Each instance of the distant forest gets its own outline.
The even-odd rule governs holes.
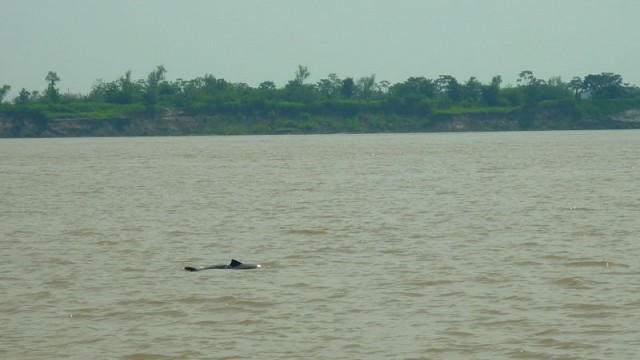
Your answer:
[[[342,78],[333,73],[315,83],[309,82],[310,72],[306,66],[298,66],[291,79],[281,88],[271,81],[265,81],[254,87],[241,83],[234,83],[209,74],[189,80],[179,79],[170,82],[166,78],[167,71],[164,66],[157,66],[145,79],[134,80],[130,70],[113,81],[97,80],[88,94],[65,94],[57,87],[61,77],[51,70],[43,79],[46,86],[42,91],[21,89],[13,100],[4,99],[12,87],[4,84],[0,90],[0,113],[25,113],[36,114],[48,121],[76,119],[153,118],[169,111],[178,112],[187,116],[219,116],[231,119],[252,119],[253,129],[248,133],[269,133],[274,120],[289,121],[288,126],[294,128],[307,128],[309,133],[318,128],[317,120],[330,118],[340,122],[359,121],[359,116],[366,116],[370,124],[378,120],[382,127],[394,118],[416,118],[432,116],[436,114],[476,113],[480,112],[505,113],[518,109],[558,104],[627,99],[637,103],[640,98],[640,88],[624,83],[622,75],[606,72],[576,77],[565,83],[559,76],[546,80],[537,78],[531,70],[521,71],[515,85],[503,86],[502,76],[494,76],[489,83],[481,83],[475,76],[461,82],[451,75],[442,75],[434,79],[417,76],[395,84],[377,80],[375,75],[356,78],[348,77]],[[356,124],[352,131],[359,131]],[[339,123],[334,130],[340,131]]]

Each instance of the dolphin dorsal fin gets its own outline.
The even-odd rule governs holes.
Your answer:
[[[240,265],[242,265],[242,263],[234,259],[232,259],[229,265],[231,267],[236,267]]]

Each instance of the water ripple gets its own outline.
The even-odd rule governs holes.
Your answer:
[[[243,137],[36,139],[3,142],[0,169],[2,229],[0,260],[1,359],[82,359],[103,356],[125,359],[377,358],[402,359],[633,359],[640,353],[637,327],[640,302],[634,289],[639,274],[637,203],[631,195],[640,193],[636,170],[639,132],[574,132]],[[266,272],[212,271],[193,274],[182,271],[183,265],[225,262],[232,258],[261,260]]]

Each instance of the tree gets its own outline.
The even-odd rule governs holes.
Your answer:
[[[328,76],[328,80],[333,84],[334,90],[339,90],[342,84],[342,80],[334,73],[330,73]]]
[[[153,71],[148,75],[144,90],[144,95],[145,105],[148,111],[153,112],[155,111],[155,108],[158,102],[159,86],[162,81],[164,81],[165,77],[166,70],[164,66],[160,65]]]
[[[101,79],[96,80],[88,97],[95,100],[105,101],[109,103],[125,104],[129,104],[134,102],[136,95],[140,93],[141,88],[140,84],[134,83],[131,79],[131,71],[127,71],[125,75],[114,81],[110,82],[105,82]]]
[[[316,85],[319,92],[324,96],[330,99],[335,92],[334,84],[329,80],[327,79],[321,79]]]
[[[568,84],[569,89],[572,89],[574,92],[574,98],[579,101],[580,95],[581,93],[584,88],[583,80],[579,77],[574,77]]]
[[[478,81],[476,77],[470,77],[464,85],[464,98],[467,98],[475,102],[482,94],[482,84]]]
[[[430,79],[426,79],[425,77],[411,77],[402,83],[395,84],[388,89],[390,93],[395,96],[405,96],[409,94],[422,95],[431,98],[435,98],[437,90],[436,82]]]
[[[390,82],[386,80],[381,80],[378,85],[378,90],[381,92],[379,93],[386,94],[389,90],[390,86]]]
[[[518,85],[521,86],[527,86],[531,85],[535,83],[536,79],[533,75],[533,72],[529,70],[524,70],[519,74],[519,78],[517,80]]]
[[[567,84],[563,82],[561,76],[553,76],[547,81],[547,85],[554,87],[563,88],[568,88]]]
[[[128,70],[125,75],[118,80],[119,89],[115,103],[128,104],[133,102],[135,86],[131,80],[131,70]]]
[[[49,83],[47,88],[45,91],[45,95],[49,100],[53,102],[57,102],[58,101],[60,97],[58,88],[56,88],[56,83],[61,80],[60,79],[55,72],[51,71],[50,70],[45,78],[45,80]]]
[[[276,89],[276,86],[274,82],[270,81],[265,81],[261,83],[260,83],[258,88],[261,90],[272,90]]]
[[[591,93],[594,98],[607,99],[619,97],[624,95],[623,79],[620,75],[611,73],[603,73],[596,75],[592,74],[585,76],[583,83],[585,91],[591,92]]]
[[[532,71],[528,70],[525,70],[520,73],[517,81],[519,85],[523,90],[527,104],[533,104],[537,102],[540,95],[541,90],[541,86],[545,84],[544,80],[538,79],[534,76]]]
[[[502,77],[498,75],[493,77],[490,84],[482,87],[481,92],[482,99],[484,103],[488,106],[498,106],[499,104],[500,87],[502,82]]]
[[[202,83],[200,87],[205,91],[205,93],[211,94],[225,91],[231,86],[226,80],[222,79],[218,79],[214,76],[210,74],[206,74],[201,80]]]
[[[304,81],[310,76],[310,72],[306,66],[299,65],[294,78],[287,83],[284,88],[282,93],[288,101],[303,103],[313,101],[317,94],[314,84],[304,84]]]
[[[320,93],[328,98],[330,98],[337,94],[340,90],[342,86],[342,82],[339,78],[335,73],[330,73],[326,79],[322,79],[317,83],[316,87]]]
[[[15,99],[15,103],[19,105],[24,105],[28,103],[30,99],[31,93],[24,88],[22,88],[19,93],[18,97]]]
[[[373,93],[375,84],[376,84],[375,79],[375,74],[370,76],[361,77],[357,82],[357,88],[359,96],[365,99],[369,99]]]
[[[296,72],[294,81],[300,85],[302,85],[306,79],[310,76],[310,72],[306,66],[298,65],[298,69]]]
[[[454,77],[450,75],[441,75],[436,82],[440,93],[446,94],[452,101],[457,102],[462,100],[463,96],[462,87]]]
[[[0,102],[1,104],[3,100],[6,95],[7,95],[11,88],[11,86],[4,84],[0,89]]]
[[[346,98],[350,98],[353,96],[354,92],[355,84],[353,78],[349,77],[346,77],[342,82],[342,84],[340,92],[342,96]]]

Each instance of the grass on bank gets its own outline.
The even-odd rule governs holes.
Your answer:
[[[48,119],[53,120],[93,119],[99,120],[119,118],[125,118],[135,116],[143,113],[145,109],[143,105],[138,103],[130,104],[115,104],[100,102],[70,102],[66,103],[46,104],[33,104],[29,106],[31,109],[41,111]]]
[[[611,117],[622,113],[628,110],[640,108],[640,99],[607,99],[609,100],[604,100],[582,101],[576,102],[576,106],[581,113],[591,118],[598,119],[607,119]]]

